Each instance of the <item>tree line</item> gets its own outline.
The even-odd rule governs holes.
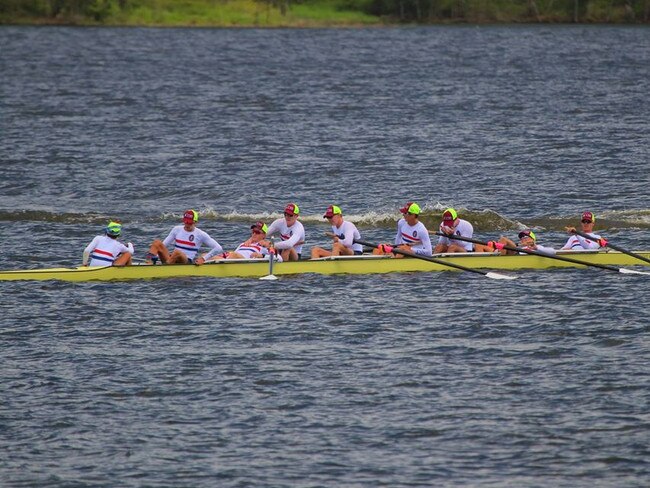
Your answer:
[[[277,9],[283,15],[290,15],[292,5],[300,4],[304,5],[335,4],[338,10],[358,11],[381,18],[388,22],[413,23],[461,22],[474,23],[507,22],[611,22],[646,23],[650,20],[650,0],[255,0],[267,7]],[[23,22],[33,19],[40,23],[102,23],[134,8],[149,8],[153,10],[163,8],[183,9],[183,3],[215,9],[221,4],[238,0],[195,0],[191,2],[173,2],[162,0],[0,0],[0,21],[6,23],[19,19]]]

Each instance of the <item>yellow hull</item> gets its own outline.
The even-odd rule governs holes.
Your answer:
[[[137,265],[120,268],[114,267],[98,267],[60,268],[6,271],[0,271],[0,281],[23,280],[99,281],[193,277],[209,277],[218,278],[233,277],[258,278],[269,274],[269,263],[261,261],[222,261],[201,266],[187,265]],[[420,259],[407,258],[395,259],[388,257],[363,256],[359,257],[329,258],[296,262],[274,263],[273,274],[278,276],[311,273],[327,275],[336,274],[366,274],[404,272],[454,271],[455,269]],[[583,267],[568,262],[532,255],[501,256],[485,253],[435,255],[437,259],[474,269],[495,270],[544,269],[559,267]],[[569,257],[593,264],[621,266],[649,265],[626,254],[613,251],[608,252],[592,252],[562,253],[558,255]],[[646,258],[650,258],[650,251],[635,251]]]

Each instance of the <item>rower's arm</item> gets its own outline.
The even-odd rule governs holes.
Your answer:
[[[165,239],[164,238],[163,244],[168,250],[170,246],[170,245],[175,242],[176,228],[173,228]]]
[[[556,255],[556,251],[555,249],[550,247],[542,246],[538,244],[537,246],[536,244],[536,251],[547,255],[552,256]]]
[[[422,245],[422,249],[415,250],[416,254],[420,255],[431,256],[432,254],[432,244],[429,235],[428,231],[425,231],[421,237]]]
[[[299,243],[300,239],[300,235],[299,234],[295,234],[289,239],[275,243],[274,247],[279,250],[291,249],[292,248]]]
[[[593,237],[590,239],[585,239],[585,238],[581,236],[576,234],[575,236],[576,238],[579,242],[582,247],[586,249],[599,249],[600,247],[599,238]]]
[[[344,246],[349,248],[353,248],[352,247],[354,243],[354,230],[355,229],[350,226],[346,226],[346,227],[343,234],[344,238],[342,239],[339,238],[339,242]]]
[[[304,231],[302,232],[297,232],[292,235],[289,239],[276,243],[274,247],[280,250],[290,249],[300,244],[305,241]]]
[[[223,247],[215,240],[206,234],[205,240],[202,242],[212,249],[202,257],[207,260],[214,256],[223,252]]]

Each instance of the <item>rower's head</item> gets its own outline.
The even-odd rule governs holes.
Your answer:
[[[105,229],[105,232],[107,236],[112,238],[115,239],[121,235],[122,227],[121,223],[117,221],[110,221],[107,225]]]
[[[341,223],[343,221],[341,208],[335,205],[330,205],[326,210],[325,214],[322,216],[334,225],[338,227]]]
[[[447,208],[443,213],[441,226],[445,227],[454,228],[458,225],[459,221],[458,215],[455,209],[451,208]]]
[[[183,222],[186,230],[191,230],[195,226],[199,219],[199,215],[195,210],[189,209],[184,212],[183,217]]]
[[[581,219],[581,223],[583,231],[590,232],[592,231],[595,223],[596,218],[594,212],[586,211],[582,213]]]
[[[251,225],[251,232],[253,240],[257,242],[263,240],[266,236],[268,229],[267,225],[263,221],[259,221]]]
[[[284,217],[288,225],[293,225],[298,218],[300,210],[297,204],[293,203],[289,203],[284,210]]]
[[[536,237],[535,233],[531,230],[527,229],[522,231],[518,234],[521,246],[531,246],[535,245],[536,241]]]
[[[407,202],[405,206],[400,209],[400,211],[404,216],[404,218],[409,225],[414,225],[417,221],[421,212],[421,210],[418,204],[414,202]]]

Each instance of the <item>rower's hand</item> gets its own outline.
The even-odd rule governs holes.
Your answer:
[[[393,247],[387,244],[380,244],[378,247],[379,251],[387,254],[392,253]]]
[[[574,234],[576,232],[576,228],[571,226],[567,226],[569,227],[565,227],[565,230],[569,233]]]
[[[441,226],[441,231],[448,236],[449,236],[453,235],[454,231],[455,230],[451,227],[443,226],[442,228]]]
[[[197,265],[197,266],[202,265],[205,263],[205,259],[202,257],[198,257],[198,258],[194,260],[194,264]]]

